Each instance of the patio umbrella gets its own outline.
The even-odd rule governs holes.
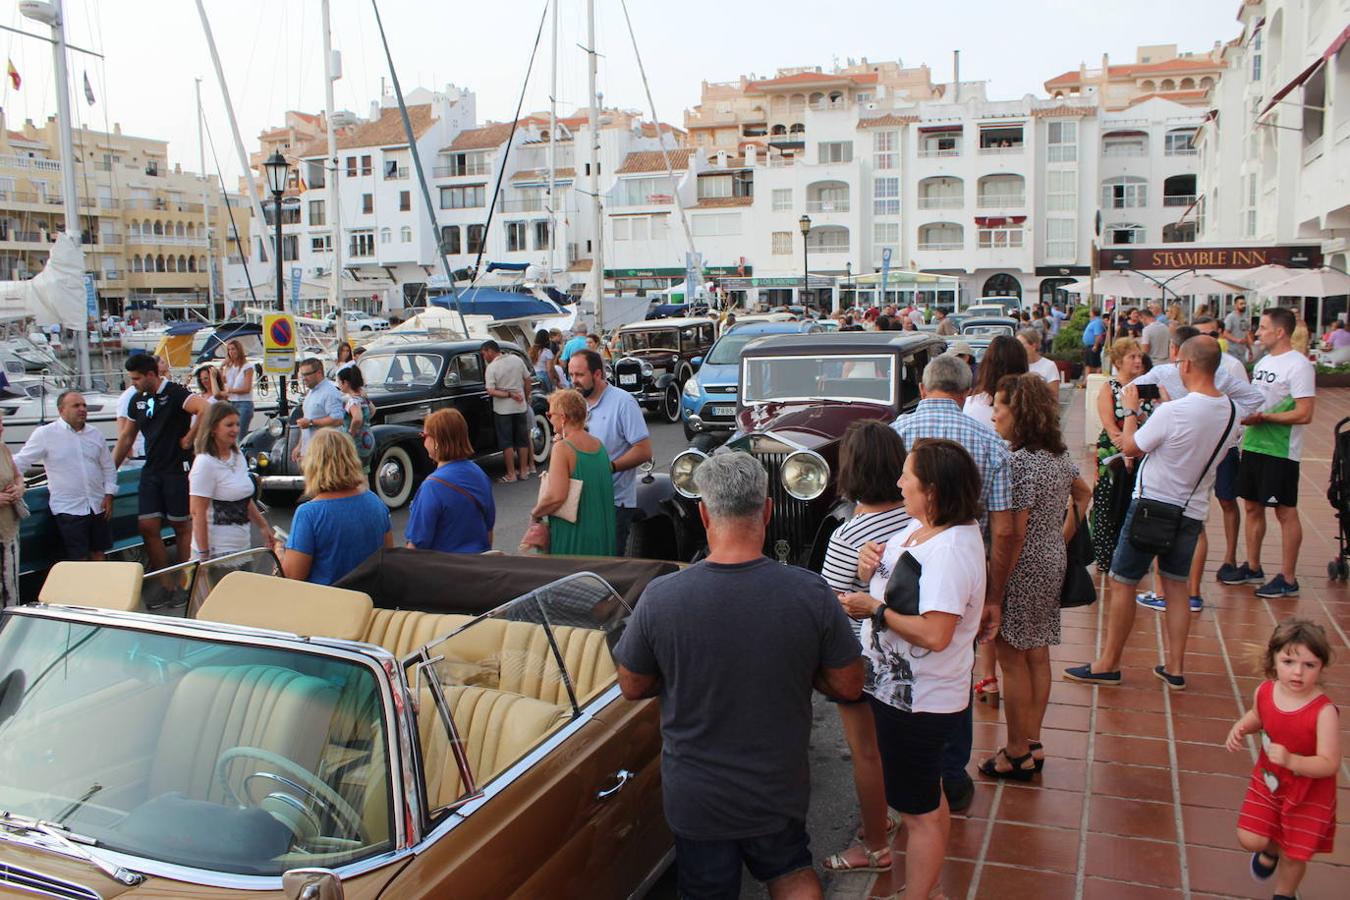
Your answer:
[[[1298,272],[1285,266],[1277,264],[1267,264],[1255,268],[1233,273],[1227,276],[1227,280],[1249,290],[1254,290],[1270,283],[1288,279]]]
[[[1180,295],[1204,296],[1212,294],[1223,295],[1243,292],[1244,288],[1238,285],[1214,277],[1210,275],[1198,273],[1192,273],[1178,277],[1167,284],[1167,288],[1171,292]]]
[[[1091,290],[1095,295],[1150,299],[1161,298],[1162,292],[1157,284],[1142,276],[1132,273],[1108,272],[1097,276],[1092,282]],[[1076,283],[1067,285],[1059,289],[1072,293],[1087,294],[1089,289],[1089,280],[1081,277]]]
[[[1279,281],[1268,283],[1258,288],[1258,293],[1269,296],[1310,297],[1322,298],[1350,294],[1350,275],[1329,267],[1302,271],[1290,270],[1292,277]]]

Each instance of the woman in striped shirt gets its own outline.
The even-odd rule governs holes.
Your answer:
[[[867,593],[868,585],[858,579],[858,552],[869,540],[882,544],[910,523],[898,484],[906,453],[903,439],[885,423],[873,420],[853,422],[840,443],[839,494],[855,501],[854,516],[837,528],[830,539],[822,568],[822,575],[836,594]],[[828,858],[824,866],[831,870],[887,871],[891,864],[888,835],[897,825],[887,814],[881,763],[873,717],[864,697],[860,702],[838,704],[844,731],[852,756],[855,782],[862,814],[862,826],[858,833],[860,843]],[[851,619],[856,636],[862,623]]]

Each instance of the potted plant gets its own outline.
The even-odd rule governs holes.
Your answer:
[[[1350,364],[1332,366],[1317,364],[1315,368],[1315,386],[1319,388],[1328,387],[1350,387]]]
[[[1071,316],[1061,326],[1052,343],[1051,351],[1048,355],[1055,363],[1061,374],[1061,382],[1068,383],[1081,377],[1083,366],[1083,355],[1082,334],[1090,317],[1089,307],[1085,305],[1076,308]]]

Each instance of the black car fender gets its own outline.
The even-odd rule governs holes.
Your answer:
[[[667,372],[653,378],[652,383],[657,390],[664,391],[669,384],[677,383],[676,373],[672,372]]]
[[[637,508],[642,519],[669,516],[669,512],[663,503],[675,495],[669,474],[652,473],[639,478],[637,485]]]

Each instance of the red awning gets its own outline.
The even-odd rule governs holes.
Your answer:
[[[975,216],[975,222],[978,227],[985,227],[989,228],[1000,227],[1007,225],[1019,225],[1026,221],[1027,216],[1021,215],[1013,215],[1015,216],[993,217]]]
[[[1338,36],[1332,42],[1320,57],[1315,60],[1293,79],[1273,95],[1271,99],[1260,113],[1262,117],[1294,89],[1300,86],[1333,56],[1341,50],[1350,38],[1350,26],[1346,26]]]

